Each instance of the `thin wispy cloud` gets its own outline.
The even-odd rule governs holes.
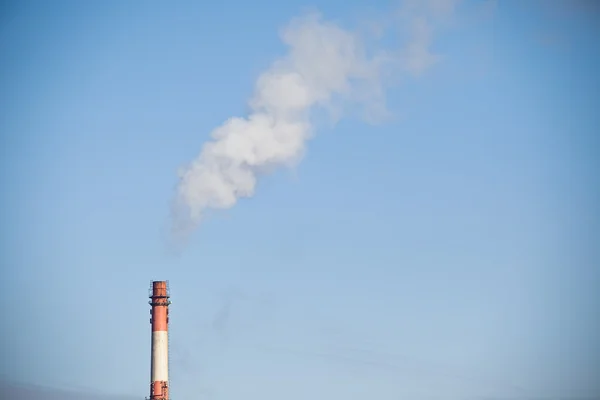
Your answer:
[[[123,395],[94,393],[72,390],[64,390],[53,388],[21,383],[11,382],[7,380],[0,379],[0,393],[2,393],[2,398],[16,400],[32,400],[36,399],[57,400],[135,400],[137,397]]]

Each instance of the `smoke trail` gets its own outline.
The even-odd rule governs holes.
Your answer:
[[[349,104],[366,106],[366,116],[371,117],[385,113],[383,86],[381,82],[383,67],[395,58],[384,52],[368,52],[359,36],[322,19],[317,13],[295,19],[281,32],[282,41],[289,47],[288,55],[274,62],[257,80],[254,95],[250,102],[251,112],[247,118],[232,117],[211,133],[212,140],[204,144],[198,157],[181,170],[173,208],[172,233],[180,242],[198,225],[208,209],[226,209],[234,206],[240,198],[253,196],[259,174],[278,166],[291,166],[302,158],[306,143],[315,133],[310,119],[311,109],[320,108],[337,114]],[[405,70],[412,72],[430,65],[432,60],[427,48],[430,42],[430,33],[423,18],[420,16],[407,25],[412,29],[406,48]],[[440,1],[430,0],[433,5]]]
[[[293,164],[302,156],[306,141],[313,135],[313,128],[310,122],[310,109],[316,106],[331,108],[338,101],[369,99],[371,104],[377,104],[377,97],[381,94],[379,82],[379,60],[377,56],[369,58],[358,37],[331,23],[323,22],[319,15],[312,14],[304,18],[293,20],[282,33],[282,40],[290,49],[288,55],[277,61],[257,79],[254,96],[250,102],[251,114],[246,118],[231,118],[212,132],[212,141],[205,144],[200,153],[181,173],[175,201],[175,228],[178,233],[195,228],[207,208],[224,209],[234,206],[239,198],[253,196],[259,173],[268,167]]]

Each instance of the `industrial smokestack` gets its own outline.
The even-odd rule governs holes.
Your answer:
[[[151,360],[151,376],[150,395],[149,400],[169,400],[169,374],[168,351],[168,330],[170,297],[168,285],[168,281],[153,281],[151,285],[150,292],[151,317],[150,321],[152,329]]]

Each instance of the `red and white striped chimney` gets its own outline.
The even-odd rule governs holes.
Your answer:
[[[150,322],[152,327],[151,368],[151,377],[150,400],[169,400],[169,374],[168,351],[168,332],[170,296],[167,281],[153,281],[150,294],[151,316]]]

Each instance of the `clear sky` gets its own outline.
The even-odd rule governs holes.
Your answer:
[[[1,254],[3,318],[0,374],[9,380],[144,398],[149,390],[150,332],[147,290],[151,279],[169,279],[171,288],[171,383],[173,399],[452,399],[600,394],[600,338],[599,165],[600,57],[598,7],[586,1],[463,1],[451,12],[438,0],[409,18],[426,18],[433,36],[402,36],[409,21],[398,17],[399,2],[326,0],[277,2],[226,0],[209,4],[198,1],[3,2],[0,11]],[[349,111],[334,126],[315,109],[315,136],[308,142],[303,159],[295,167],[275,169],[259,178],[254,196],[241,199],[234,207],[209,213],[177,254],[167,246],[170,208],[178,183],[177,171],[195,158],[216,128],[230,117],[246,117],[258,76],[289,51],[279,35],[291,19],[315,10],[342,28],[363,34],[370,28],[387,28],[382,38],[368,40],[375,49],[405,50],[412,44],[439,57],[433,65],[395,63],[384,83],[390,117],[374,124]]]

